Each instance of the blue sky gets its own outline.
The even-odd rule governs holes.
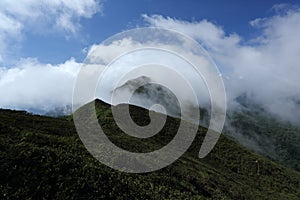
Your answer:
[[[299,59],[300,51],[300,2],[272,0],[264,1],[260,0],[244,1],[232,0],[222,1],[212,0],[208,1],[196,0],[181,1],[177,0],[133,0],[129,1],[113,0],[47,0],[43,1],[29,0],[21,0],[17,2],[9,0],[1,0],[0,5],[0,107],[33,111],[39,110],[42,114],[55,108],[70,105],[72,101],[72,93],[77,74],[83,61],[92,49],[105,49],[108,57],[109,52],[118,52],[121,46],[101,46],[101,42],[111,36],[122,31],[138,27],[153,26],[178,31],[191,37],[202,45],[214,60],[222,72],[229,103],[238,96],[245,93],[252,95],[254,99],[268,110],[285,118],[294,119],[295,115],[289,115],[299,109],[300,89],[298,82],[300,71]],[[300,121],[300,112],[296,113],[296,118]],[[130,41],[128,45],[135,46]]]
[[[124,30],[146,25],[141,16],[143,14],[151,15],[156,14],[167,16],[181,20],[192,21],[198,21],[206,19],[222,27],[228,34],[233,33],[237,33],[245,39],[256,37],[260,30],[250,26],[250,21],[259,17],[267,17],[274,14],[273,6],[282,2],[277,0],[263,1],[256,0],[254,1],[246,1],[230,0],[225,2],[214,0],[210,1],[194,0],[187,1],[177,0],[166,0],[162,1],[144,0],[134,0],[127,3],[119,0],[106,0],[101,3],[102,7],[102,11],[94,14],[92,18],[84,18],[80,19],[81,29],[74,35],[67,33],[37,33],[27,30],[21,42],[19,51],[16,57],[36,57],[41,62],[55,64],[63,62],[71,57],[73,57],[80,62],[84,59],[86,55],[82,53],[82,49],[96,43],[99,43],[110,36]]]

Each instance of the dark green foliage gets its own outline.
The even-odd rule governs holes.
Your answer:
[[[199,159],[197,155],[206,130],[200,127],[196,139],[189,150],[181,158],[171,165],[155,172],[143,174],[129,174],[113,170],[100,163],[91,156],[81,142],[76,133],[71,117],[65,118],[53,118],[31,115],[27,113],[5,110],[0,110],[0,199],[299,199],[300,193],[300,174],[275,163],[263,157],[250,152],[233,141],[222,136],[213,151],[204,159]],[[179,120],[168,117],[167,123],[163,130],[156,136],[146,139],[133,138],[122,133],[113,121],[109,105],[96,100],[96,108],[100,123],[111,140],[116,144],[132,151],[148,151],[162,147],[176,134]],[[149,123],[148,112],[140,108],[131,107],[131,116],[142,125]]]
[[[284,165],[292,168],[300,172],[300,128],[290,123],[285,121],[281,121],[271,116],[266,116],[261,113],[249,112],[234,112],[231,117],[232,126],[235,127],[235,131],[242,133],[244,137],[248,137],[250,141],[251,140],[256,142],[258,148],[254,149],[259,153],[273,159],[280,163]]]

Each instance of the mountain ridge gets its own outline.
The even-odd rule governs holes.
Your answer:
[[[32,115],[25,112],[9,111],[0,110],[0,173],[1,177],[0,184],[0,195],[2,199],[18,199],[41,198],[52,199],[63,198],[76,199],[80,198],[93,199],[109,198],[120,199],[128,198],[133,199],[145,198],[150,199],[181,199],[185,198],[194,199],[297,199],[300,195],[300,174],[254,153],[239,145],[233,141],[222,135],[216,146],[210,154],[202,160],[197,157],[200,145],[206,132],[205,128],[200,127],[196,138],[188,151],[178,160],[172,164],[160,170],[144,174],[129,174],[114,170],[102,164],[90,155],[81,142],[75,130],[71,117],[55,118]],[[112,121],[110,105],[96,99],[96,113],[107,134],[116,145],[125,144],[129,150],[137,150],[142,147],[158,148],[166,142],[158,138],[144,144],[131,141],[123,135]],[[142,124],[148,121],[148,111],[136,106],[130,106],[131,114],[135,120],[139,120]],[[172,130],[176,129],[177,118],[169,117],[171,124],[161,131],[172,137]]]

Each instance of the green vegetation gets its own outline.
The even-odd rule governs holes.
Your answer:
[[[249,151],[226,137],[222,136],[213,151],[204,159],[199,159],[197,155],[206,130],[200,126],[197,137],[191,147],[181,158],[171,165],[158,171],[144,174],[130,174],[116,171],[102,164],[92,157],[85,148],[77,135],[72,120],[72,116],[65,118],[54,118],[32,115],[27,113],[0,109],[0,199],[299,199],[300,193],[300,173],[291,170]],[[127,136],[118,129],[113,120],[109,105],[96,100],[96,108],[100,123],[110,139],[116,144],[132,151],[148,151],[162,147],[175,135],[179,120],[168,117],[166,126],[159,134],[147,139],[140,139]],[[149,120],[147,111],[137,107],[131,106],[131,114],[134,120],[141,124],[147,124]]]
[[[300,128],[290,123],[285,121],[281,121],[271,116],[266,116],[261,112],[234,112],[231,118],[231,124],[234,128],[233,135],[238,132],[242,134],[243,138],[247,138],[251,141],[253,141],[258,145],[252,147],[255,151],[276,161],[284,165],[292,168],[300,172]],[[240,142],[245,146],[250,146],[245,142]],[[238,139],[240,137],[234,137]]]

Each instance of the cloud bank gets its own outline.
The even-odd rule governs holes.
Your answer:
[[[40,63],[35,59],[24,59],[18,63],[17,67],[11,68],[0,68],[0,104],[2,108],[20,109],[43,114],[58,108],[70,105],[72,101],[72,97],[73,85],[77,74],[81,64],[76,62],[75,59],[71,59],[62,64],[56,65],[44,64]]]
[[[249,98],[263,105],[268,111],[291,121],[300,122],[300,108],[299,104],[300,94],[300,85],[298,82],[300,75],[300,64],[299,60],[300,50],[300,40],[299,36],[300,30],[300,10],[296,8],[283,10],[276,6],[277,15],[270,18],[258,18],[249,23],[255,28],[259,28],[262,32],[260,36],[249,41],[244,41],[241,36],[234,34],[227,35],[220,26],[204,20],[197,22],[190,22],[182,21],[159,15],[148,16],[144,14],[144,19],[152,26],[176,30],[186,34],[193,38],[203,45],[215,61],[222,72],[226,86],[229,99],[229,103],[233,104],[235,98],[243,94],[247,94]]]
[[[268,111],[291,121],[300,122],[299,106],[300,102],[300,85],[298,81],[300,74],[299,58],[300,52],[300,12],[299,8],[285,8],[276,7],[276,14],[272,17],[255,19],[249,23],[253,28],[262,31],[259,37],[246,40],[237,34],[228,34],[219,26],[206,20],[190,22],[159,15],[143,15],[144,20],[151,26],[172,29],[186,34],[202,44],[217,64],[223,75],[228,97],[229,106],[235,106],[235,98],[244,94],[264,107]],[[73,83],[80,65],[73,58],[60,65],[47,65],[31,59],[25,59],[12,68],[0,68],[0,91],[1,95],[0,106],[12,108],[25,109],[36,107],[45,107],[49,108],[71,103]],[[0,44],[5,42],[3,38],[12,37],[21,37],[24,28],[23,21],[32,17],[37,20],[42,16],[41,12],[32,12],[37,6],[47,10],[55,16],[49,23],[55,28],[70,32],[76,31],[80,27],[77,20],[81,17],[90,17],[101,8],[95,6],[95,1],[69,1],[56,1],[47,4],[37,3],[21,3],[21,7],[15,10],[9,1],[1,1],[0,6]],[[117,51],[134,44],[138,48],[140,44],[132,43],[129,38],[109,46],[102,46],[102,50],[106,51],[101,61],[110,60],[111,53],[109,50]],[[88,54],[92,52],[99,45],[93,45]],[[73,17],[69,18],[65,16],[71,13]],[[61,8],[56,11],[56,7]]]

